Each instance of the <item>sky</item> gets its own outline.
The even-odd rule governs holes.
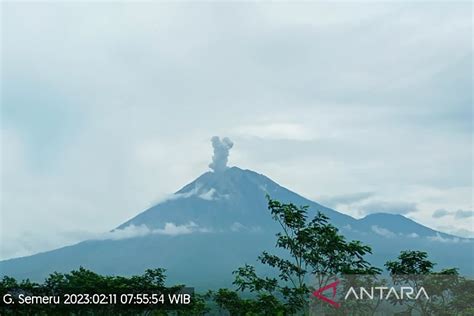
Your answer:
[[[32,254],[81,241],[112,229],[181,188],[207,170],[212,157],[211,136],[227,136],[234,144],[230,151],[229,165],[257,171],[299,194],[357,218],[376,212],[398,213],[442,232],[474,237],[473,196],[472,3],[434,2],[259,3],[241,2],[192,2],[166,3],[96,2],[46,3],[1,2],[1,174],[0,259]]]

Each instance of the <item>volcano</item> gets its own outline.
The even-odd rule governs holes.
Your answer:
[[[26,257],[11,259],[0,262],[0,273],[4,275],[41,281],[52,272],[67,272],[81,266],[103,274],[129,275],[142,273],[145,269],[161,267],[166,269],[169,283],[179,283],[204,289],[230,285],[232,281],[232,271],[246,263],[257,264],[256,258],[264,250],[275,251],[275,235],[279,229],[267,209],[266,194],[279,201],[309,206],[309,217],[319,212],[324,213],[346,238],[359,240],[373,247],[373,254],[368,258],[375,266],[382,267],[385,262],[396,258],[401,250],[426,250],[433,261],[438,263],[437,268],[458,267],[463,274],[474,275],[473,261],[474,240],[454,236],[433,230],[401,215],[379,213],[356,219],[303,197],[281,186],[264,175],[248,170],[233,167],[213,172],[206,172],[168,198],[118,226],[102,238],[84,241],[74,245]]]

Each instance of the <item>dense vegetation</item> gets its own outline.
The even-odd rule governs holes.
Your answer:
[[[184,285],[165,287],[165,269],[146,270],[143,275],[127,277],[115,276],[102,276],[84,268],[66,273],[53,273],[41,284],[25,280],[19,282],[13,278],[5,276],[0,282],[0,296],[17,299],[22,295],[73,297],[76,301],[79,294],[88,293],[87,299],[80,298],[83,304],[63,304],[31,305],[5,304],[5,298],[1,301],[0,314],[32,314],[117,315],[196,315],[213,314],[236,315],[306,315],[316,312],[320,315],[363,315],[374,314],[382,301],[353,301],[336,308],[313,298],[311,293],[343,275],[355,276],[349,282],[346,278],[341,285],[346,289],[355,284],[382,286],[386,281],[379,276],[383,271],[367,262],[366,256],[371,253],[371,247],[358,241],[347,241],[323,213],[318,213],[309,220],[307,207],[281,203],[268,198],[268,207],[273,219],[281,225],[281,231],[276,234],[276,249],[279,255],[264,251],[258,258],[260,263],[276,270],[272,276],[259,276],[257,267],[245,265],[233,272],[235,289],[221,289],[202,294],[191,293]],[[414,312],[424,315],[474,315],[474,282],[460,277],[455,269],[447,269],[437,272],[433,270],[435,263],[431,262],[424,251],[403,251],[397,259],[384,264],[393,285],[409,285],[416,289],[423,287],[429,289],[430,301],[417,300],[400,305],[400,300],[391,298],[390,303],[400,315],[410,315]],[[169,296],[189,294],[191,299],[189,304],[170,305]]]

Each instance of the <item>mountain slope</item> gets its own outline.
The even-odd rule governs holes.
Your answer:
[[[359,230],[364,231],[375,230],[382,227],[397,234],[407,235],[415,238],[415,234],[420,237],[436,237],[438,234],[444,238],[448,238],[452,239],[457,237],[447,234],[438,232],[420,224],[399,214],[376,213],[370,214],[358,221],[356,226]]]

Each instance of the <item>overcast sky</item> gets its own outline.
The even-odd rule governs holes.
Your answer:
[[[260,172],[296,192],[358,218],[374,212],[400,213],[432,228],[464,236],[474,236],[473,200],[472,3],[329,4],[325,3],[276,4],[226,3],[137,4],[115,3],[34,4],[2,2],[1,85],[1,259],[30,254],[83,240],[94,234],[114,228],[207,171],[212,153],[210,139],[213,135],[228,136],[234,143],[228,164]]]

